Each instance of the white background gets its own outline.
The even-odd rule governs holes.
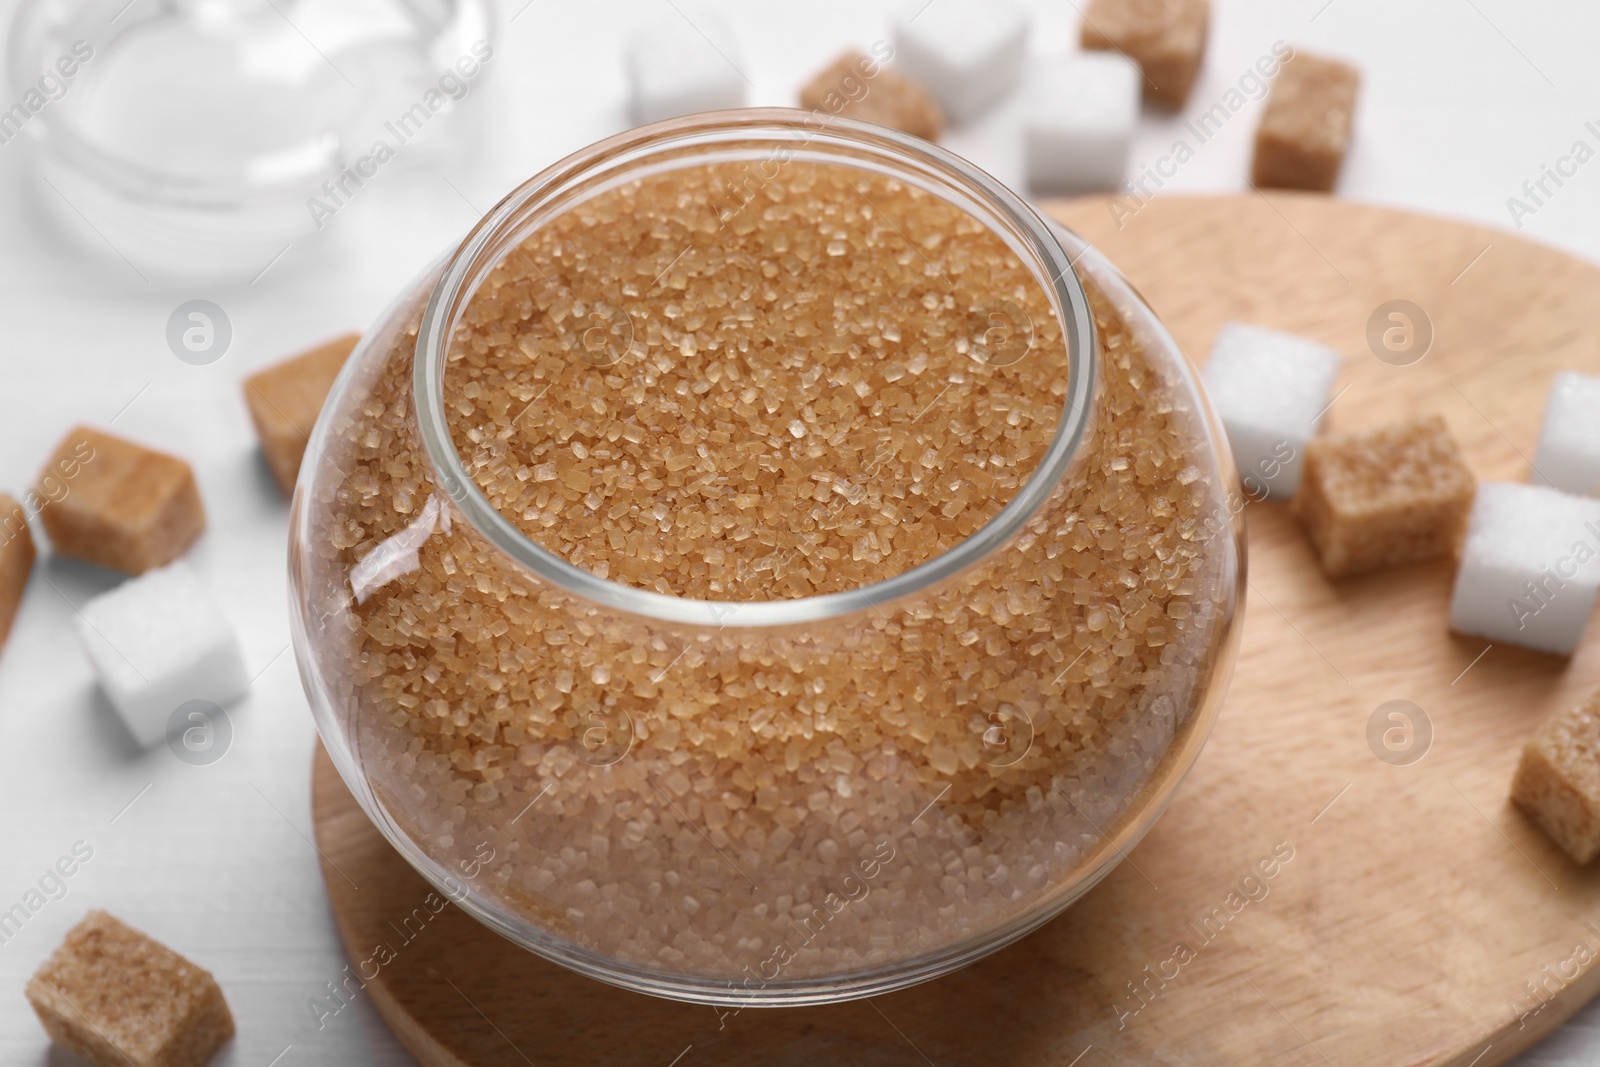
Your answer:
[[[295,244],[255,285],[152,287],[114,256],[105,262],[61,245],[26,178],[27,143],[0,145],[0,488],[20,494],[70,424],[91,421],[187,457],[197,470],[211,526],[190,557],[239,627],[254,693],[231,712],[235,735],[229,755],[211,767],[185,766],[164,749],[138,753],[99,701],[72,632],[73,608],[116,578],[65,560],[40,561],[0,668],[0,910],[11,905],[77,840],[95,849],[63,901],[49,904],[0,954],[0,1065],[57,1063],[20,993],[28,974],[88,906],[103,906],[209,967],[223,983],[241,1032],[218,1063],[251,1066],[406,1062],[363,1003],[316,1031],[304,1002],[343,966],[309,834],[308,776],[314,733],[288,647],[284,564],[287,509],[260,463],[237,383],[249,372],[336,332],[367,326],[404,284],[512,186],[567,153],[626,126],[618,40],[626,27],[679,17],[667,0],[595,3],[507,0],[491,78],[476,90],[489,133],[480,158],[431,173],[384,172],[318,236]],[[1338,195],[1510,226],[1506,201],[1600,118],[1600,5],[1581,0],[1214,0],[1212,44],[1188,113],[1205,110],[1277,40],[1354,59],[1365,71],[1356,140]],[[796,87],[847,43],[862,47],[886,36],[889,5],[875,0],[815,0],[786,4],[725,2],[756,104],[792,104]],[[1594,260],[1600,256],[1600,162],[1589,165],[1527,223],[1525,233]],[[1253,104],[1181,170],[1165,191],[1242,192],[1258,104]],[[222,305],[234,325],[232,348],[213,366],[180,363],[163,340],[167,317],[180,302],[199,296]],[[1019,108],[1013,99],[945,142],[1012,185],[1020,180]],[[1590,1009],[1521,1063],[1588,1064],[1600,1059],[1600,1007]],[[1071,3],[1034,2],[1032,50],[1045,57],[1071,49],[1079,16]],[[1147,116],[1133,159],[1153,162],[1175,139],[1178,121]]]

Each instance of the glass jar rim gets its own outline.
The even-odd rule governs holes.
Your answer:
[[[564,158],[518,186],[478,222],[449,257],[429,297],[417,333],[413,364],[413,400],[420,436],[439,485],[473,527],[508,558],[567,593],[586,601],[655,621],[712,628],[762,628],[811,623],[877,608],[928,589],[990,558],[1016,536],[1062,482],[1088,431],[1096,382],[1096,342],[1092,314],[1074,263],[1047,223],[1033,208],[992,176],[944,148],[893,129],[790,108],[751,108],[699,114],[640,127],[601,141]],[[451,434],[444,404],[444,379],[450,339],[479,285],[502,259],[507,237],[532,213],[606,172],[642,163],[669,150],[742,142],[778,145],[797,140],[809,151],[827,149],[880,159],[959,188],[1006,224],[1034,257],[1028,266],[1059,310],[1067,351],[1068,380],[1061,418],[1047,448],[1021,489],[979,529],[947,550],[889,578],[851,589],[797,598],[756,601],[713,601],[664,594],[600,577],[540,545],[498,511],[465,468]]]

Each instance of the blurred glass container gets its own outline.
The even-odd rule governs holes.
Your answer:
[[[427,163],[470,135],[469,109],[457,108],[481,83],[493,56],[493,18],[486,0],[21,0],[7,45],[8,100],[0,101],[0,148],[25,138],[34,142],[31,163],[40,201],[71,236],[98,253],[124,260],[149,280],[254,278],[293,242],[319,229],[382,170]]]

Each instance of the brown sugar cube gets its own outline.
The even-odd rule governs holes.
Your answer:
[[[826,115],[839,115],[896,129],[930,141],[937,140],[942,130],[943,114],[929,93],[917,82],[882,65],[879,61],[859,52],[847,52],[800,89],[801,108]]]
[[[35,491],[44,501],[39,514],[56,552],[136,575],[170,562],[183,553],[205,529],[205,514],[192,468],[184,460],[81,425],[64,438],[40,475]]]
[[[234,1033],[234,1022],[219,986],[208,972],[105,912],[95,910],[74,927],[26,985],[25,995],[52,1039],[98,1067],[202,1067]]]
[[[21,601],[36,555],[35,548],[24,509],[16,500],[4,494],[0,494],[0,648],[5,643]]]
[[[1360,75],[1356,68],[1338,61],[1297,52],[1286,62],[1272,84],[1255,141],[1252,181],[1258,186],[1325,191],[1332,191],[1350,142]]]
[[[1093,0],[1084,16],[1080,36],[1083,49],[1118,51],[1139,65],[1144,75],[1144,95],[1150,102],[1174,109],[1184,106],[1198,74],[1208,37],[1210,12],[1209,0]]]
[[[1330,577],[1343,577],[1380,568],[1452,554],[1460,540],[1475,494],[1475,480],[1441,417],[1427,416],[1359,433],[1313,439],[1306,447],[1301,483],[1291,505],[1318,553],[1322,567]]]
[[[341,336],[265,369],[246,379],[244,383],[245,398],[263,451],[274,478],[285,495],[292,494],[309,435],[339,372],[360,338],[359,334],[352,333]]]
[[[1600,849],[1600,691],[1581,704],[1549,718],[1524,747],[1511,789],[1511,800],[1578,864],[1587,863]]]

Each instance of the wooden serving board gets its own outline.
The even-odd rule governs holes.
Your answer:
[[[1505,800],[1519,747],[1542,717],[1600,684],[1600,634],[1568,662],[1446,633],[1451,565],[1419,565],[1333,585],[1322,577],[1300,533],[1281,505],[1248,506],[1250,582],[1242,654],[1215,734],[1168,812],[1126,862],[1075,907],[1031,937],[957,974],[899,993],[833,1007],[719,1013],[615,990],[521,952],[450,906],[407,943],[398,928],[430,891],[366,821],[322,754],[314,778],[315,821],[330,897],[351,959],[367,960],[381,943],[395,951],[366,993],[422,1065],[777,1064],[1093,1067],[1104,1064],[1498,1065],[1548,1032],[1600,989],[1600,872],[1576,868]],[[1118,226],[1103,201],[1055,204],[1056,213],[1123,268],[1193,358],[1202,359],[1221,323],[1233,318],[1307,334],[1346,356],[1329,425],[1357,429],[1423,411],[1444,415],[1480,479],[1525,480],[1551,375],[1565,368],[1600,372],[1600,270],[1501,232],[1311,196],[1158,199]],[[1369,316],[1390,299],[1412,300],[1430,316],[1436,336],[1426,357],[1404,367],[1377,359],[1366,341]],[[1380,761],[1368,736],[1373,711],[1390,700],[1413,701],[1432,724],[1427,755],[1406,766]]]

